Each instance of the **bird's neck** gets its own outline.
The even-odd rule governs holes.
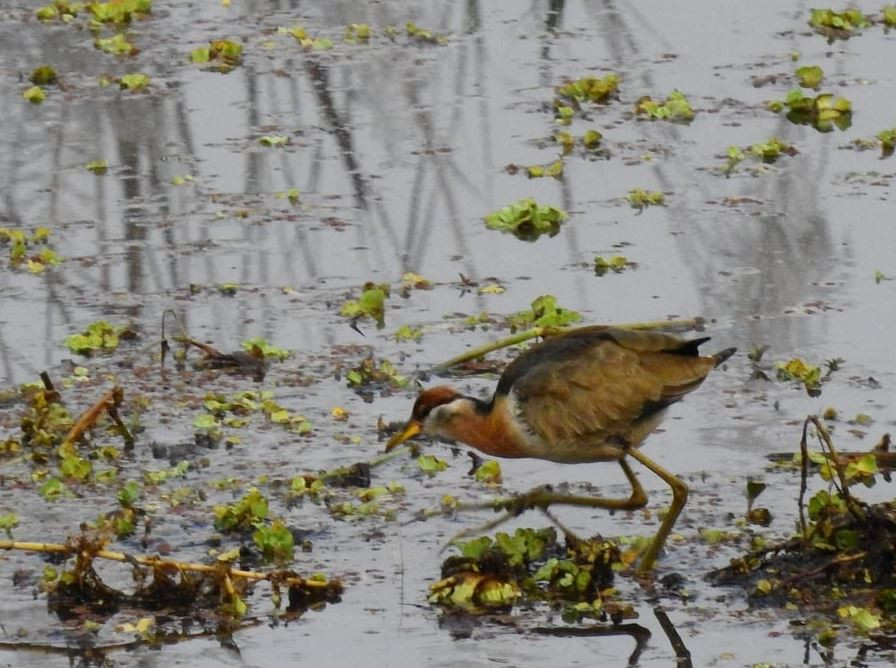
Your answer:
[[[490,456],[507,457],[525,457],[524,444],[520,442],[519,429],[514,420],[506,396],[498,396],[493,402],[487,403],[470,397],[463,408],[463,416],[450,425],[449,433],[444,434],[454,440],[462,442]]]

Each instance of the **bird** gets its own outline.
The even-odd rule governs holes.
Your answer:
[[[646,506],[648,498],[627,459],[634,459],[669,484],[674,495],[670,508],[636,568],[641,574],[652,571],[664,544],[686,502],[689,490],[685,482],[652,460],[639,449],[646,438],[658,427],[669,407],[699,387],[711,372],[737,351],[731,347],[711,355],[701,355],[698,348],[711,337],[687,339],[668,333],[596,325],[564,330],[527,349],[506,367],[490,400],[466,396],[449,386],[435,386],[421,392],[415,401],[409,421],[387,441],[386,452],[419,435],[463,443],[491,456],[506,458],[535,458],[565,464],[618,461],[632,489],[627,499],[558,494],[542,487],[522,496],[515,513],[534,506],[546,510],[549,505],[561,504],[610,509],[634,510]],[[503,509],[514,512],[510,504]]]

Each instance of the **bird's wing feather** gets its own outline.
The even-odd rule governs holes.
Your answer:
[[[577,330],[573,337],[561,336],[546,341],[522,356],[504,373],[511,376],[512,384],[501,378],[506,391],[513,390],[519,402],[522,416],[531,430],[550,443],[607,439],[613,437],[626,438],[633,425],[680,399],[700,384],[715,364],[712,358],[697,356],[696,344],[669,335],[607,329]]]

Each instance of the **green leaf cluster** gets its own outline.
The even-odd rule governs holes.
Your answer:
[[[258,337],[242,341],[241,345],[244,350],[251,353],[255,351],[266,359],[273,359],[279,361],[284,361],[293,355],[293,351],[279,348],[268,343],[264,338]]]
[[[344,38],[345,41],[351,43],[368,43],[373,34],[373,28],[368,24],[361,24],[353,23],[346,26]]]
[[[512,534],[498,532],[494,538],[482,537],[457,544],[461,556],[449,557],[443,564],[443,579],[431,587],[430,602],[443,606],[478,611],[510,608],[519,598],[524,597],[529,601],[546,601],[566,606],[563,617],[570,621],[589,615],[597,617],[604,608],[604,597],[613,595],[608,586],[612,581],[614,568],[620,565],[620,554],[615,544],[597,539],[578,541],[575,545],[564,548],[557,544],[556,531],[552,528],[538,530],[519,528]]]
[[[398,388],[406,387],[408,383],[407,378],[399,373],[397,368],[391,361],[384,359],[377,360],[371,356],[362,360],[359,365],[349,370],[345,376],[349,387],[358,388],[374,385],[384,385],[389,387]]]
[[[883,7],[881,11],[882,16],[881,20],[886,30],[896,27],[896,5],[888,4]]]
[[[817,66],[801,66],[795,70],[795,75],[800,86],[805,88],[809,88],[817,90],[820,86],[824,77],[824,73],[821,67]]]
[[[837,38],[846,39],[857,30],[871,25],[871,23],[859,9],[851,8],[839,12],[829,9],[811,9],[809,23],[815,30],[831,39]]]
[[[51,3],[38,8],[35,13],[37,19],[43,21],[50,21],[58,19],[68,23],[80,12],[84,9],[85,3],[81,2],[71,2],[68,0],[56,0]]]
[[[786,115],[787,119],[796,124],[809,125],[822,132],[829,132],[835,127],[841,130],[846,130],[851,126],[852,118],[852,106],[850,101],[842,97],[837,97],[829,93],[824,93],[814,97],[808,96],[800,89],[790,91],[783,102],[773,102],[768,106],[774,111],[788,110]]]
[[[232,504],[214,506],[215,523],[215,528],[226,533],[242,532],[254,529],[260,525],[268,516],[269,509],[267,500],[257,488],[251,488],[242,498]]]
[[[564,164],[562,160],[557,160],[545,166],[539,165],[527,166],[525,169],[526,173],[529,178],[534,178],[551,177],[559,179],[563,176],[564,170]]]
[[[48,228],[38,227],[29,235],[26,231],[0,227],[0,245],[9,245],[9,257],[12,267],[24,266],[30,273],[39,274],[48,267],[57,265],[63,261],[51,248],[47,247],[50,233]],[[40,250],[29,253],[29,249],[37,246],[41,246]]]
[[[635,103],[635,113],[653,119],[667,120],[688,124],[694,119],[695,113],[685,95],[679,91],[675,90],[662,102],[655,101],[649,96],[642,97]]]
[[[580,102],[605,103],[618,92],[619,77],[614,73],[610,73],[602,78],[587,76],[567,83],[557,89],[558,95]]]
[[[46,65],[42,65],[33,70],[29,78],[32,83],[39,86],[50,85],[57,83],[58,77],[56,70],[52,66]]]
[[[379,330],[385,326],[384,316],[385,312],[385,301],[390,292],[389,284],[376,284],[372,282],[367,282],[362,287],[362,295],[356,300],[347,300],[343,305],[340,311],[340,315],[355,319],[365,317],[369,317],[375,321]]]
[[[779,380],[788,381],[796,380],[800,382],[805,386],[807,393],[811,396],[819,396],[821,392],[820,386],[821,380],[821,368],[810,364],[799,358],[793,358],[789,360],[777,362],[775,368]]]
[[[120,336],[126,329],[122,327],[113,325],[104,320],[100,320],[88,325],[84,331],[68,336],[65,340],[65,344],[73,353],[88,356],[101,352],[111,352],[119,346]]]
[[[264,560],[270,563],[287,564],[293,560],[294,538],[292,533],[281,520],[275,520],[269,525],[260,525],[254,532],[252,537]]]
[[[637,265],[629,260],[624,256],[620,255],[616,255],[608,258],[601,256],[596,256],[594,263],[594,271],[597,276],[603,276],[612,271],[614,273],[621,273],[629,268],[633,268]]]
[[[132,56],[137,54],[138,50],[134,44],[122,33],[118,33],[109,38],[96,38],[94,42],[94,46],[105,53],[113,55],[126,56]]]
[[[543,295],[532,301],[530,310],[521,311],[508,317],[508,322],[512,330],[534,327],[541,327],[562,328],[582,320],[581,314],[575,311],[558,306],[556,297],[552,295]]]
[[[226,74],[242,64],[243,47],[240,43],[226,39],[209,40],[209,47],[199,47],[191,52],[190,57],[191,62],[199,64],[213,63],[218,71]]]
[[[792,156],[797,154],[798,152],[793,145],[784,142],[777,137],[773,137],[764,142],[759,142],[752,145],[749,150],[754,157],[765,163],[774,163],[782,155]]]
[[[413,41],[424,43],[443,45],[447,43],[448,39],[448,35],[441,35],[420,27],[412,22],[407,22],[405,26],[406,32],[409,38]]]
[[[522,240],[534,241],[544,233],[554,237],[559,231],[561,223],[567,219],[568,215],[564,210],[548,205],[539,205],[533,198],[526,198],[485,216],[485,223],[488,228],[510,233]]]
[[[133,19],[143,19],[152,12],[152,0],[110,0],[106,2],[92,2],[85,5],[88,11],[97,22],[104,23],[109,23],[119,26],[130,24]]]
[[[150,85],[150,79],[147,75],[140,73],[130,73],[121,76],[118,80],[120,89],[129,90],[135,92],[140,91],[146,88]]]
[[[877,134],[876,138],[880,141],[883,158],[890,157],[894,152],[894,148],[896,148],[896,127],[884,130]]]
[[[626,197],[631,207],[639,210],[643,210],[649,206],[663,206],[665,203],[664,194],[660,191],[649,191],[639,188],[635,188],[630,190]]]
[[[447,462],[433,455],[426,454],[428,455],[420,455],[416,460],[418,468],[424,473],[429,476],[433,476],[437,473],[445,470],[448,466]]]

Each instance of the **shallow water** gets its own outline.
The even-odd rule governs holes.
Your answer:
[[[282,478],[371,458],[380,451],[375,421],[407,417],[411,391],[363,400],[334,375],[341,359],[355,363],[372,350],[408,375],[507,332],[485,327],[463,330],[449,314],[512,314],[547,292],[591,322],[614,323],[703,315],[714,347],[770,345],[766,360],[845,358],[818,399],[787,383],[750,380],[750,363],[740,354],[674,411],[645,451],[690,482],[694,492],[659,569],[683,573],[695,599],[653,598],[628,579],[620,582],[652,635],[638,665],[669,665],[675,655],[651,609],[662,604],[698,666],[824,664],[820,651],[797,638],[788,612],[749,609],[741,592],[707,587],[701,577],[735,553],[698,542],[697,528],[727,525],[743,508],[746,478],[763,476],[771,484],[761,501],[775,512],[774,530],[786,536],[796,515],[797,476],[767,470],[765,454],[796,449],[802,417],[834,405],[844,418],[865,412],[876,420],[864,440],[837,429],[839,446],[867,449],[894,421],[891,335],[896,322],[896,281],[874,282],[875,270],[893,277],[892,161],[847,146],[893,125],[894,79],[886,67],[896,38],[877,27],[833,45],[809,30],[806,3],[527,2],[359,3],[349,2],[155,2],[152,17],[130,28],[140,54],[124,61],[97,51],[84,25],[41,25],[32,15],[39,3],[13,0],[0,7],[0,227],[50,230],[51,245],[66,261],[37,276],[0,261],[0,366],[5,388],[31,381],[72,357],[63,340],[96,319],[136,324],[142,339],[122,355],[145,372],[138,383],[114,362],[83,360],[95,380],[70,403],[82,409],[116,377],[153,402],[133,457],[122,464],[122,479],[166,464],[152,459],[148,444],[189,442],[203,392],[259,388],[250,380],[195,373],[161,379],[147,349],[158,339],[162,310],[176,309],[194,337],[230,351],[254,335],[297,352],[261,384],[314,423],[313,436],[301,439],[261,426],[233,450],[215,449],[184,484],[199,488],[226,476]],[[343,601],[283,628],[262,626],[236,634],[238,653],[211,639],[108,656],[118,665],[279,665],[298,660],[343,665],[464,665],[623,664],[635,646],[631,637],[563,638],[536,634],[533,627],[564,624],[541,614],[474,626],[468,638],[455,639],[426,601],[426,587],[438,578],[439,549],[454,532],[485,520],[477,515],[408,524],[373,519],[334,521],[322,507],[308,503],[276,513],[313,533],[314,551],[298,557],[297,569],[342,576],[347,586]],[[620,101],[588,109],[571,130],[600,129],[609,157],[569,155],[562,181],[507,174],[505,165],[547,164],[555,159],[552,89],[567,79],[612,71],[621,75]],[[81,522],[109,509],[108,491],[84,489],[78,502],[44,503],[21,463],[4,465],[4,478],[25,482],[0,488],[0,511],[20,514],[16,537],[61,540]],[[764,109],[791,89],[792,51],[826,71],[824,89],[850,98],[855,112],[850,130],[823,134]],[[472,501],[495,493],[465,476],[469,461],[437,448],[452,466],[431,480],[421,478],[412,460],[395,460],[374,471],[375,484],[401,479],[409,490],[398,516],[436,505],[446,491]],[[28,627],[31,641],[66,642],[41,597],[8,584],[14,567],[38,569],[36,557],[11,555],[0,566],[5,632]],[[483,215],[528,195],[571,212],[559,235],[530,243],[484,228]],[[503,462],[506,492],[566,481],[621,492],[624,480],[615,466],[565,467],[530,461]],[[775,134],[800,151],[755,175],[747,162],[729,179],[718,173],[726,147],[764,141]],[[392,284],[383,331],[364,321],[361,335],[338,313],[342,302],[368,280]],[[202,558],[210,529],[157,507],[155,533],[184,558]],[[636,120],[630,110],[641,95],[663,98],[675,88],[685,92],[698,114],[689,126]],[[226,76],[189,63],[189,51],[219,36],[244,41],[244,63]],[[560,511],[572,528],[611,535],[647,533],[642,514]],[[21,100],[29,71],[46,62],[63,78],[40,107]],[[400,31],[393,43],[381,29],[409,21],[449,37],[444,45],[415,44]],[[335,40],[332,51],[306,52],[276,27],[297,25]],[[148,92],[130,93],[98,85],[98,77],[132,71],[152,76]],[[623,198],[634,187],[665,191],[668,205],[637,212]],[[618,253],[638,268],[598,278],[592,270],[594,256]],[[69,658],[21,652],[0,654],[9,665],[68,665]],[[370,45],[343,44],[344,25],[367,22],[378,31]],[[405,271],[421,273],[436,286],[400,297],[396,286]],[[669,497],[660,482],[642,474],[651,496],[648,525]],[[403,323],[425,327],[420,343],[396,343],[392,335]],[[489,296],[463,287],[460,274],[482,284],[498,280],[507,292]],[[459,381],[473,394],[489,392],[493,377]],[[0,420],[0,439],[15,432],[16,405]],[[262,135],[289,135],[287,148],[261,147]],[[836,664],[854,657],[857,643],[835,647]],[[82,166],[103,157],[109,174],[97,177]],[[862,665],[886,664],[893,657],[870,652]],[[351,420],[336,424],[328,411],[339,404]],[[277,195],[290,188],[302,191],[298,206]],[[217,290],[221,283],[239,284],[234,297]],[[755,88],[753,76],[778,78]],[[892,497],[892,484],[874,492]]]

